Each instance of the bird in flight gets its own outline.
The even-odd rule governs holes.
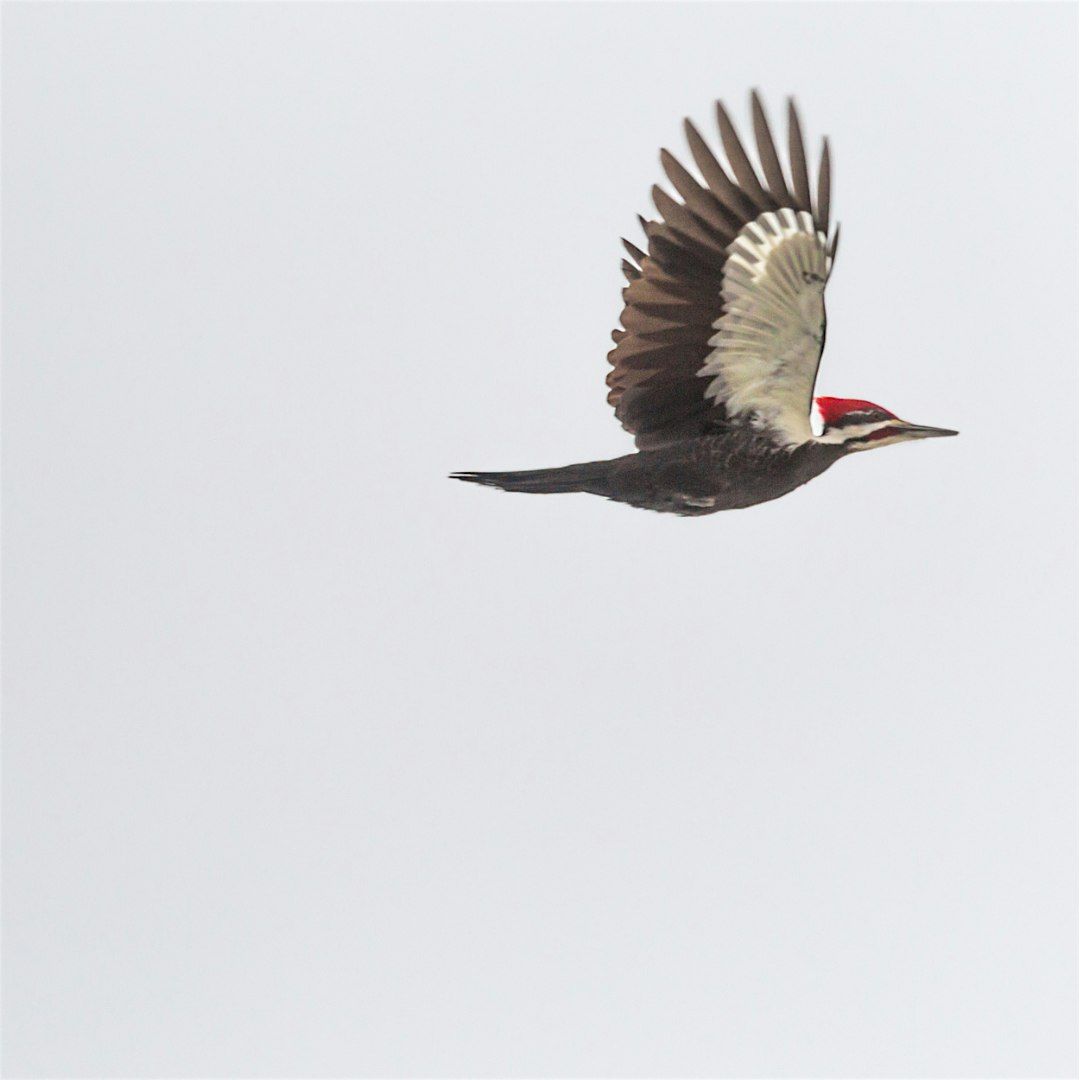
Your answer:
[[[647,252],[626,241],[624,305],[609,361],[608,400],[625,429],[634,435],[638,452],[614,459],[526,471],[453,473],[452,478],[516,492],[545,493],[585,492],[641,508],[690,516],[746,507],[783,496],[817,476],[848,454],[913,440],[958,434],[952,430],[909,423],[868,400],[812,396],[826,334],[824,292],[836,257],[839,227],[830,235],[830,157],[824,140],[813,198],[799,119],[793,100],[788,101],[788,181],[758,94],[751,94],[753,126],[761,172],[756,171],[723,104],[716,105],[725,169],[690,120],[685,121],[686,137],[700,180],[663,149],[661,163],[681,202],[656,185],[651,192],[660,220],[640,220],[647,239]],[[810,411],[815,405],[822,421],[821,435],[813,434]]]

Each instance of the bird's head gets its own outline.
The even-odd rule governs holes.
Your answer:
[[[901,442],[934,437],[953,436],[959,433],[954,430],[908,423],[882,407],[866,400],[818,397],[815,402],[823,423],[822,433],[816,441],[822,444],[839,445],[847,452],[866,450]]]

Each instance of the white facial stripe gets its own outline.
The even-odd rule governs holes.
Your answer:
[[[910,435],[902,429],[904,422],[898,419],[892,418],[886,420],[831,429],[813,440],[820,445],[843,445],[853,452],[875,448],[910,440]],[[891,428],[900,428],[895,435],[885,436],[867,441],[867,437],[878,431]]]
[[[869,434],[885,426],[890,426],[900,422],[892,420],[885,420],[853,425],[840,428],[834,428],[830,429],[816,439],[819,444],[840,444],[852,441]]]

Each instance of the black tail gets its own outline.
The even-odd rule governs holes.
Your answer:
[[[602,461],[572,465],[557,468],[504,472],[459,472],[451,474],[451,478],[498,488],[507,491],[535,493],[557,493],[586,492],[599,495],[609,495],[609,484],[612,472],[613,461]]]

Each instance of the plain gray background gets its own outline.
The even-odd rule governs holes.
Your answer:
[[[1076,403],[1077,397],[1077,12],[1075,6],[32,6],[4,5],[5,1057],[8,1076],[363,1075],[1069,1076],[1077,1069]],[[834,139],[835,213],[844,225],[819,392],[874,399],[913,421],[960,427],[961,438],[861,454],[780,502],[696,521],[653,515],[590,498],[510,496],[448,482],[450,469],[542,466],[619,455],[630,448],[604,401],[605,352],[620,309],[619,234],[635,237],[662,144],[683,153],[680,119],[688,113],[715,139],[710,103],[724,96],[746,128],[749,87],[760,86],[778,125],[786,92],[798,93],[809,135]]]

